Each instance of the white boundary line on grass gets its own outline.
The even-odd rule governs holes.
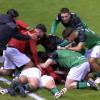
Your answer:
[[[34,93],[28,93],[27,95],[35,99],[36,100],[47,100],[45,98],[41,97]],[[3,77],[0,77],[0,81],[1,81],[9,85],[11,84],[11,81]]]

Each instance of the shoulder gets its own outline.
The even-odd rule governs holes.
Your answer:
[[[75,13],[71,13],[72,18],[79,18],[79,16]]]
[[[61,16],[59,12],[56,18],[56,20],[61,20]]]

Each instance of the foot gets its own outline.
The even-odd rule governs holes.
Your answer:
[[[12,96],[16,96],[16,92],[14,88],[9,88],[7,89],[9,94]]]
[[[55,98],[60,98],[62,96],[60,92],[56,92],[58,93],[55,93]]]
[[[96,85],[97,84],[100,84],[100,77],[97,77],[95,80]]]
[[[0,94],[4,94],[8,93],[8,90],[1,87],[0,88]]]
[[[99,86],[91,79],[89,79],[88,82],[90,85],[90,87],[96,90],[99,90]]]
[[[20,86],[19,88],[19,92],[22,97],[26,97],[26,93],[24,88],[22,87],[24,86]]]
[[[67,88],[62,88],[64,89],[61,89],[60,93],[62,94],[60,95],[64,95],[67,91]]]

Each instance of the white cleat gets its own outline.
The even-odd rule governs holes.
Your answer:
[[[63,95],[59,92],[55,93],[55,98],[59,98]]]
[[[3,95],[7,93],[8,93],[7,89],[5,89],[1,87],[0,88],[0,94],[4,94]]]
[[[100,77],[97,77],[94,82],[97,84],[100,84]]]
[[[60,92],[62,94],[60,95],[64,95],[67,91],[67,88],[62,88]]]

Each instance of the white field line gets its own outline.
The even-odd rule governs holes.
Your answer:
[[[28,93],[27,95],[35,99],[36,100],[47,100],[45,98],[41,97],[34,93]],[[1,81],[9,85],[11,84],[11,81],[3,77],[0,77],[0,81]]]

